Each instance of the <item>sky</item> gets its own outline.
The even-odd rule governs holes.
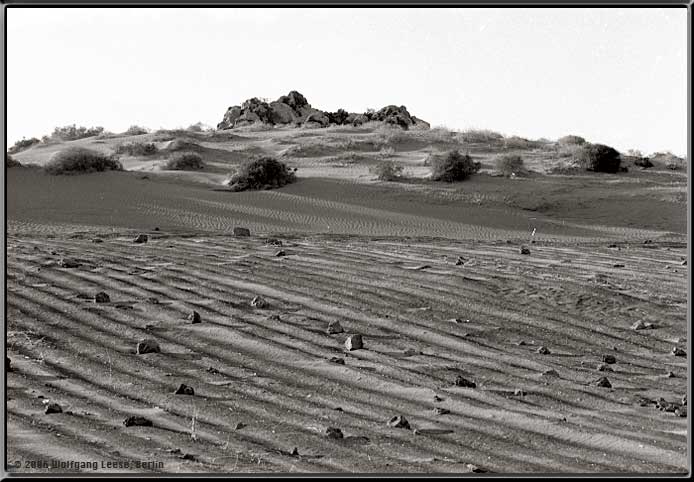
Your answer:
[[[8,146],[23,137],[40,137],[63,125],[101,126],[112,132],[121,132],[134,124],[154,129],[184,127],[199,122],[216,126],[228,108],[254,96],[274,100],[294,89],[302,93],[315,108],[332,111],[342,108],[354,113],[391,104],[405,105],[410,113],[435,125],[458,130],[482,128],[533,139],[555,139],[568,134],[580,135],[592,142],[608,144],[620,150],[639,149],[645,154],[666,149],[683,156],[687,149],[687,14],[686,8],[386,8],[382,9],[260,8],[119,8],[7,8],[7,124]]]

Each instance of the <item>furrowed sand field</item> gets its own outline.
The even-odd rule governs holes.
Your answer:
[[[368,123],[361,127],[243,128],[206,132],[168,131],[135,135],[102,135],[66,142],[40,143],[12,155],[23,166],[7,168],[6,317],[9,370],[7,377],[7,460],[109,461],[121,472],[316,472],[687,473],[687,387],[687,170],[658,163],[646,170],[622,158],[630,171],[611,174],[575,170],[559,143],[457,133],[444,129],[402,130]],[[77,145],[110,154],[126,143],[154,144],[155,154],[122,154],[123,171],[54,176],[41,169],[57,151]],[[296,171],[296,182],[274,189],[230,192],[230,172],[251,156],[274,156]],[[436,182],[428,178],[430,154],[456,148],[481,164],[479,172],[461,183]],[[178,151],[197,152],[205,167],[191,171],[168,170],[167,163]],[[496,155],[511,153],[524,158],[524,173],[497,176]],[[372,169],[387,158],[404,167],[404,177],[391,182],[377,180]],[[158,342],[160,352],[136,354],[142,339]],[[345,343],[352,335],[362,335],[363,348],[348,350]],[[62,471],[109,472],[113,469],[81,467]],[[18,472],[47,472],[46,468],[9,467]],[[123,424],[137,415],[152,425]],[[249,228],[251,236],[234,235],[237,227]],[[45,413],[53,402],[61,406],[61,413]],[[157,463],[134,469],[133,460]],[[174,394],[184,383],[193,393]],[[132,242],[143,233],[148,242]]]

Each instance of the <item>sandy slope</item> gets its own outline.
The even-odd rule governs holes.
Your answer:
[[[164,471],[245,472],[249,471],[466,472],[468,462],[497,472],[682,472],[686,470],[686,419],[637,404],[638,397],[680,399],[687,389],[686,359],[669,354],[673,346],[685,347],[686,271],[680,265],[685,245],[555,246],[534,244],[532,256],[520,256],[514,244],[479,242],[327,240],[318,238],[284,239],[287,256],[278,258],[262,239],[203,234],[190,237],[159,232],[146,245],[134,245],[129,235],[106,236],[102,244],[92,244],[90,236],[8,236],[8,346],[16,370],[8,375],[8,459],[41,457],[164,461]],[[328,321],[338,319],[347,332],[363,334],[366,349],[343,353],[345,334],[327,335]],[[386,422],[396,414],[404,414],[414,428],[446,429],[452,433],[415,435],[412,431],[387,427]],[[162,354],[134,355],[135,342],[145,336],[159,340]],[[153,428],[121,426],[122,419],[131,414],[143,414],[155,423]],[[71,414],[43,415],[40,395],[59,403]],[[604,353],[617,357],[611,373],[595,371]],[[102,305],[82,298],[104,289],[112,301]],[[329,426],[340,427],[347,438],[333,441],[321,433]],[[80,268],[61,268],[55,263],[64,256],[82,259]],[[636,320],[655,322],[658,329],[633,332],[629,327]],[[453,382],[459,374],[477,382],[477,389],[454,387]],[[196,396],[171,395],[180,382],[195,387]],[[248,302],[258,294],[270,303],[269,309],[253,309]],[[202,314],[203,323],[191,326],[184,318],[193,308]],[[590,385],[603,374],[610,378],[612,390]],[[195,461],[182,460],[166,450],[177,449],[195,455]],[[541,344],[552,351],[548,356],[534,352]],[[328,362],[333,355],[345,359],[345,366]],[[452,263],[460,255],[469,260],[463,267]],[[547,369],[557,370],[558,377],[541,375]],[[436,407],[450,409],[450,414],[436,415]],[[527,395],[513,396],[518,387]]]
[[[113,471],[142,472],[123,463],[138,460],[164,463],[144,468],[153,472],[408,472],[470,472],[469,463],[494,472],[651,472],[687,472],[687,420],[641,402],[661,398],[678,403],[687,391],[687,359],[671,354],[672,347],[687,348],[686,174],[655,170],[616,175],[541,176],[510,180],[482,174],[452,186],[428,182],[422,161],[433,147],[419,138],[398,144],[394,154],[414,177],[404,183],[377,183],[367,171],[378,155],[378,135],[367,130],[227,132],[197,138],[210,169],[197,173],[162,172],[158,159],[124,158],[132,172],[53,177],[31,168],[7,169],[7,346],[14,369],[7,377],[8,461],[39,459],[109,461],[122,464]],[[235,193],[218,191],[227,171],[252,154],[284,155],[291,148],[295,155],[284,159],[299,170],[299,182],[274,191]],[[16,156],[23,163],[43,164],[61,145],[34,147]],[[135,355],[136,342],[143,337],[155,338],[162,346],[161,354]],[[133,138],[91,139],[74,142],[108,151]],[[125,427],[121,422],[130,414],[150,418],[154,427]],[[363,334],[366,349],[344,352],[345,337]],[[394,415],[404,415],[419,433],[386,425]],[[472,149],[487,174],[494,153]],[[195,396],[172,395],[181,382],[194,387]],[[45,401],[61,403],[63,414],[44,414]],[[597,371],[603,355],[614,355],[612,371]],[[339,427],[346,437],[339,440],[324,437],[326,427]],[[250,227],[252,238],[231,237],[235,226]],[[339,320],[346,333],[326,334],[329,321]],[[635,321],[655,323],[656,330],[631,330]],[[459,375],[476,382],[476,388],[455,387]],[[271,304],[263,310],[249,305],[258,294]],[[281,238],[283,248],[266,246],[264,235]],[[542,171],[540,153],[528,153],[529,163]],[[150,234],[148,244],[131,243],[138,231]],[[112,302],[96,304],[92,297],[103,289]],[[62,268],[61,259],[78,258],[80,267]],[[613,388],[593,386],[599,377],[608,376]],[[186,321],[192,309],[203,317],[200,325]],[[532,248],[529,256],[518,254],[521,242]],[[152,133],[138,138],[165,144]],[[22,472],[48,471],[23,467]]]

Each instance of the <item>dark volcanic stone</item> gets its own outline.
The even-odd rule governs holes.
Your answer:
[[[139,354],[156,353],[160,353],[161,351],[159,344],[155,340],[149,339],[144,339],[137,343],[137,348],[136,353]]]
[[[341,429],[333,427],[328,427],[325,432],[325,435],[329,438],[337,439],[341,439],[345,437],[344,436],[341,430]]]
[[[686,357],[686,351],[678,347],[673,347],[672,352],[675,356]]]
[[[530,255],[531,253],[530,249],[528,247],[524,246],[523,245],[520,249],[520,254],[525,255]]]
[[[327,333],[330,334],[336,334],[343,333],[344,331],[343,327],[342,327],[339,322],[340,321],[334,320],[330,322],[327,328]]]
[[[62,413],[63,411],[60,405],[56,403],[49,403],[46,408],[45,413],[47,414]]]
[[[233,231],[234,236],[241,237],[246,237],[250,236],[250,230],[246,228],[240,227],[235,227],[234,226]]]
[[[357,334],[358,335],[352,335],[348,337],[345,341],[345,346],[348,351],[356,350],[363,348],[363,343],[362,336]]]
[[[194,395],[194,389],[191,387],[184,384],[181,384],[178,388],[174,393],[174,394],[179,395]]]
[[[6,372],[12,372],[13,370],[11,366],[11,359],[8,357],[6,357]]]
[[[409,423],[405,417],[401,415],[400,415],[392,417],[388,422],[389,427],[398,428],[402,428],[410,430],[409,429],[411,428]]]
[[[602,361],[607,364],[612,364],[616,363],[616,359],[613,355],[607,354],[602,356]]]
[[[103,292],[98,292],[94,297],[94,301],[97,303],[106,303],[110,302],[110,298],[108,294],[102,291]]]
[[[545,355],[550,354],[551,354],[550,350],[547,348],[543,346],[540,346],[536,351],[537,353]]]
[[[611,388],[612,386],[607,377],[603,377],[598,380],[595,383],[596,386],[606,388]]]
[[[454,384],[459,387],[474,388],[476,388],[476,383],[467,379],[460,375],[458,375],[455,380]]]
[[[188,316],[188,320],[192,323],[190,324],[196,324],[201,323],[201,318],[200,314],[196,311],[192,311],[192,313]]]
[[[140,234],[132,241],[135,243],[141,244],[142,243],[147,243],[148,241],[148,236],[145,234]]]
[[[333,363],[344,365],[345,365],[345,361],[343,358],[335,357],[331,357],[329,361]]]
[[[153,424],[150,420],[140,416],[131,416],[124,419],[123,423],[126,427],[135,426],[153,426]]]

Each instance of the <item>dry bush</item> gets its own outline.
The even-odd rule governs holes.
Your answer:
[[[433,154],[429,156],[429,163],[431,167],[432,180],[448,182],[462,181],[480,170],[481,166],[480,162],[474,162],[470,156],[466,154],[462,154],[456,150],[452,150],[442,154]]]
[[[512,174],[517,175],[525,173],[525,170],[523,160],[520,155],[506,154],[497,156],[494,161],[496,166],[497,171],[508,177],[512,175]]]
[[[118,155],[109,155],[95,150],[77,146],[71,146],[52,155],[49,161],[44,167],[45,171],[52,175],[71,174],[82,174],[94,172],[101,172],[109,170],[114,170],[118,171],[123,170],[123,166],[119,161]]]
[[[205,169],[205,165],[200,154],[193,152],[177,152],[165,163],[165,169],[170,170],[181,170],[188,171]]]
[[[567,135],[562,137],[556,141],[560,144],[565,145],[582,145],[586,143],[586,140],[582,137],[575,135]]]
[[[383,159],[387,159],[394,156],[395,154],[395,149],[392,147],[384,147],[377,153],[378,157]]]
[[[6,168],[22,167],[22,164],[18,161],[13,158],[9,153],[6,153]]]
[[[269,155],[252,159],[242,164],[234,175],[230,178],[229,183],[230,189],[234,191],[254,190],[278,188],[296,181],[296,176],[294,171],[290,170],[286,164]]]
[[[28,139],[24,138],[16,142],[13,146],[8,149],[8,152],[12,154],[17,153],[26,149],[41,142],[39,139],[33,137]]]
[[[486,129],[469,129],[459,133],[457,136],[460,141],[467,143],[484,143],[488,144],[495,143],[502,141],[503,135],[497,132]]]
[[[154,143],[134,142],[129,143],[121,144],[116,147],[116,153],[120,154],[124,154],[132,156],[147,156],[155,154],[158,152],[158,149]]]
[[[147,134],[151,131],[150,130],[144,127],[135,125],[131,125],[124,133],[126,135],[133,136],[138,135],[142,135]]]
[[[579,164],[585,170],[597,172],[616,173],[620,171],[621,161],[621,154],[613,148],[602,144],[587,144],[582,146],[582,150],[578,158]]]
[[[533,141],[517,136],[511,136],[503,140],[504,147],[507,149],[533,149],[541,146],[541,142]]]
[[[383,160],[370,167],[369,171],[376,176],[379,180],[386,181],[394,181],[402,177],[402,174],[404,169],[402,165],[392,160]]]

